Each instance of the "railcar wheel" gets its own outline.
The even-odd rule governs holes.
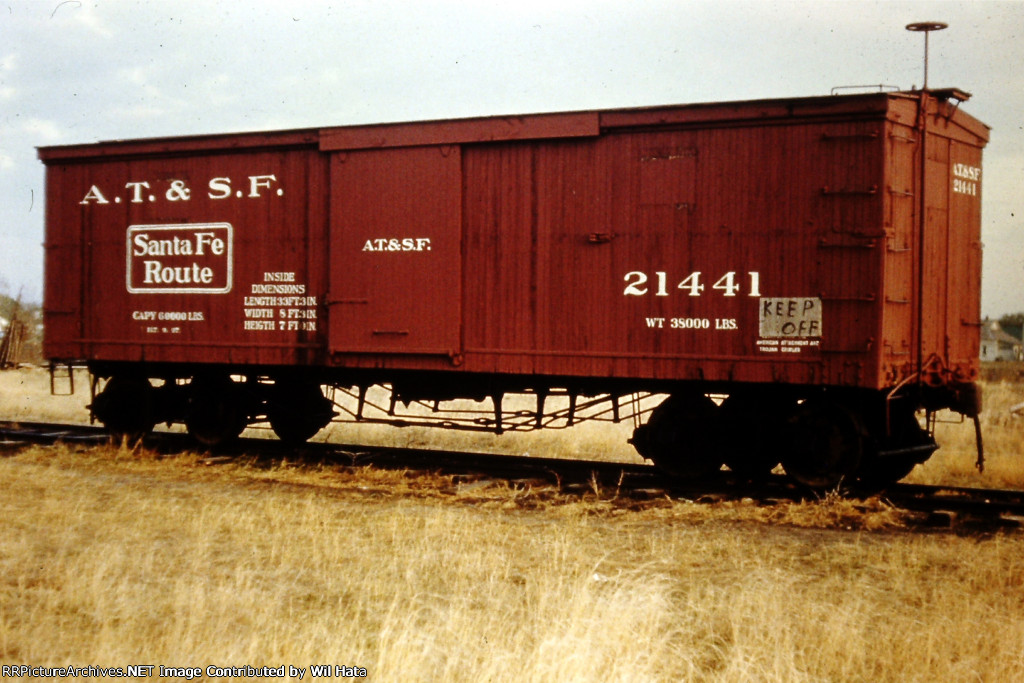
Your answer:
[[[714,427],[718,406],[709,398],[701,393],[672,395],[655,408],[646,424],[635,430],[632,442],[639,453],[654,462],[656,466],[670,474],[682,478],[700,478],[719,470],[722,464]]]
[[[323,394],[319,385],[310,383],[282,383],[277,385],[267,407],[268,417],[272,429],[281,441],[292,444],[300,444],[305,442],[330,423],[334,416],[333,405]]]
[[[196,378],[191,382],[185,421],[189,434],[198,442],[207,446],[217,446],[234,440],[245,430],[248,421],[242,394],[235,383],[229,378]]]
[[[781,460],[787,475],[799,483],[818,491],[833,490],[853,478],[861,463],[865,447],[865,433],[856,416],[842,406],[824,399],[809,399],[800,405],[790,422],[791,438],[786,440],[786,447]]]
[[[720,406],[720,429],[723,460],[730,470],[739,476],[751,479],[762,479],[768,476],[780,460],[779,446],[790,407],[786,402],[766,402],[749,395],[732,394]]]
[[[860,480],[867,485],[880,487],[894,483],[909,475],[916,465],[925,462],[938,447],[933,437],[921,427],[913,410],[902,410],[893,415],[890,436],[873,457],[866,458],[859,473]]]
[[[95,398],[90,408],[94,416],[100,421],[115,440],[125,441],[130,445],[134,445],[142,440],[152,429],[155,424],[153,409],[153,390],[147,379],[138,377],[124,376],[115,376],[109,380],[103,390]]]

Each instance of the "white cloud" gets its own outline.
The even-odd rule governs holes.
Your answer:
[[[0,100],[7,101],[13,100],[17,97],[18,91],[10,82],[13,78],[17,70],[18,56],[15,52],[0,57]]]
[[[112,115],[118,118],[131,119],[137,122],[154,121],[159,120],[168,113],[165,108],[152,104],[141,104],[125,107],[117,107],[112,111]]]
[[[98,5],[91,3],[85,3],[78,0],[66,0],[56,6],[52,13],[50,18],[57,18],[70,13],[73,19],[94,34],[106,38],[113,37],[115,33],[98,14]]]
[[[29,118],[20,125],[21,130],[31,138],[40,142],[51,143],[55,143],[61,141],[64,137],[64,133],[62,127],[55,121],[38,118]]]

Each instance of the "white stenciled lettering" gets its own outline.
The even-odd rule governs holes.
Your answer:
[[[669,286],[669,274],[663,271],[656,271],[654,275],[655,285],[652,295],[660,297],[669,297],[676,290],[682,290],[690,297],[702,297],[707,289],[702,271],[691,272],[678,282],[674,288]],[[747,272],[746,287],[741,283],[736,271],[729,271],[717,279],[711,287],[713,291],[720,293],[720,296],[733,297],[745,290],[747,296],[760,297],[760,275],[758,271]],[[652,290],[647,286],[650,279],[647,273],[640,271],[631,271],[624,276],[625,285],[623,296],[645,296]]]
[[[431,251],[431,238],[378,238],[376,239],[367,239],[361,251],[368,252],[414,252]]]
[[[708,329],[712,326],[710,320],[706,318],[673,318],[670,325],[672,329],[688,329],[699,330]]]
[[[98,185],[91,185],[79,204],[84,205],[104,205],[126,203],[139,204],[156,202],[161,199],[173,203],[187,202],[192,200],[192,189],[186,179],[167,178],[158,180],[133,179],[124,183],[125,192],[123,196],[106,194]],[[223,200],[232,197],[255,199],[260,199],[270,195],[281,197],[285,194],[276,174],[255,174],[247,177],[248,183],[248,192],[242,189],[234,190],[232,178],[228,176],[216,176],[209,179],[206,184],[206,197],[212,200]],[[239,185],[246,186],[243,181]]]
[[[978,188],[981,177],[981,168],[976,166],[971,166],[966,164],[959,163],[952,165],[953,185],[952,189],[954,193],[974,196],[978,196]]]
[[[105,197],[97,186],[93,185],[79,203],[83,205],[87,205],[93,202],[100,204],[109,204],[109,201]]]
[[[269,175],[259,175],[249,176],[250,186],[250,191],[248,195],[250,198],[261,197],[260,190],[262,188],[270,189],[272,183],[277,181],[276,175],[271,174]]]
[[[312,308],[308,309],[283,309],[287,313],[283,316],[289,319],[298,319],[302,320],[317,319],[316,310],[317,309]]]
[[[739,330],[738,321],[733,318],[715,318],[713,323],[711,318],[695,317],[675,317],[667,319],[663,317],[645,317],[643,321],[646,328],[653,329],[663,329],[667,327],[674,330]]]
[[[246,318],[257,319],[274,319],[274,309],[270,308],[245,308],[244,313]]]
[[[166,199],[169,201],[177,201],[181,200],[188,201],[191,195],[191,191],[187,186],[186,182],[181,180],[171,180],[170,187],[165,194]]]
[[[964,194],[973,196],[977,196],[977,192],[978,184],[975,182],[962,180],[958,178],[953,178],[953,193]]]
[[[274,332],[301,332],[316,333],[318,316],[316,296],[247,296],[243,298],[244,327],[245,331]],[[296,271],[264,271],[263,282],[250,285],[253,294],[266,293],[290,293],[305,294],[308,285],[298,280]]]
[[[231,255],[232,227],[224,222],[203,224],[159,225],[137,225],[129,227],[127,235],[127,288],[130,293],[228,293],[231,289],[233,265]]]
[[[301,295],[306,293],[306,286],[303,284],[253,284],[251,287],[251,294],[299,294]]]
[[[264,272],[264,282],[295,282],[295,272]]]
[[[627,285],[624,291],[624,296],[642,296],[646,294],[648,290],[645,286],[649,277],[644,273],[639,271],[633,271],[626,274],[625,279]]]
[[[209,252],[219,257],[224,254],[226,246],[224,240],[212,232],[196,232],[197,255],[204,255],[204,248],[209,246]]]
[[[213,268],[194,263],[189,266],[164,266],[161,261],[155,260],[143,260],[144,274],[143,283],[149,285],[173,284],[178,285],[200,284],[207,285],[213,281]]]
[[[953,165],[953,175],[955,177],[967,180],[976,181],[980,180],[982,168],[959,163]]]
[[[144,203],[144,198],[143,189],[149,189],[150,185],[148,182],[130,182],[125,185],[126,189],[131,190],[131,193],[129,201],[132,203]]]
[[[229,177],[217,177],[210,180],[208,186],[208,197],[211,199],[225,199],[231,195],[231,181]]]
[[[213,232],[194,232],[185,239],[176,235],[169,238],[152,239],[148,233],[142,233],[133,235],[133,256],[204,256],[208,253],[219,256],[224,254],[226,247],[225,241]]]
[[[182,239],[176,236],[170,239],[151,239],[147,233],[140,233],[133,237],[134,248],[132,253],[136,256],[146,256],[193,255],[192,241],[188,239]]]

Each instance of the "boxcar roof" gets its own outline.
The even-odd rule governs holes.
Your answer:
[[[915,115],[920,91],[858,94],[612,109],[562,113],[550,113],[269,131],[104,141],[95,143],[38,147],[38,156],[45,163],[79,159],[184,154],[259,149],[310,147],[331,151],[444,144],[462,144],[517,140],[598,136],[602,131],[618,129],[798,122],[808,119],[906,118]],[[940,103],[956,100],[945,115],[983,143],[988,141],[988,126],[959,110],[959,103],[971,97],[967,92],[951,88],[927,92]]]

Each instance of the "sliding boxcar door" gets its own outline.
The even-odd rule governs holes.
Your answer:
[[[462,176],[459,146],[427,146],[338,152],[331,161],[331,197],[329,346],[332,353],[395,353],[457,356],[461,350],[461,260]]]

